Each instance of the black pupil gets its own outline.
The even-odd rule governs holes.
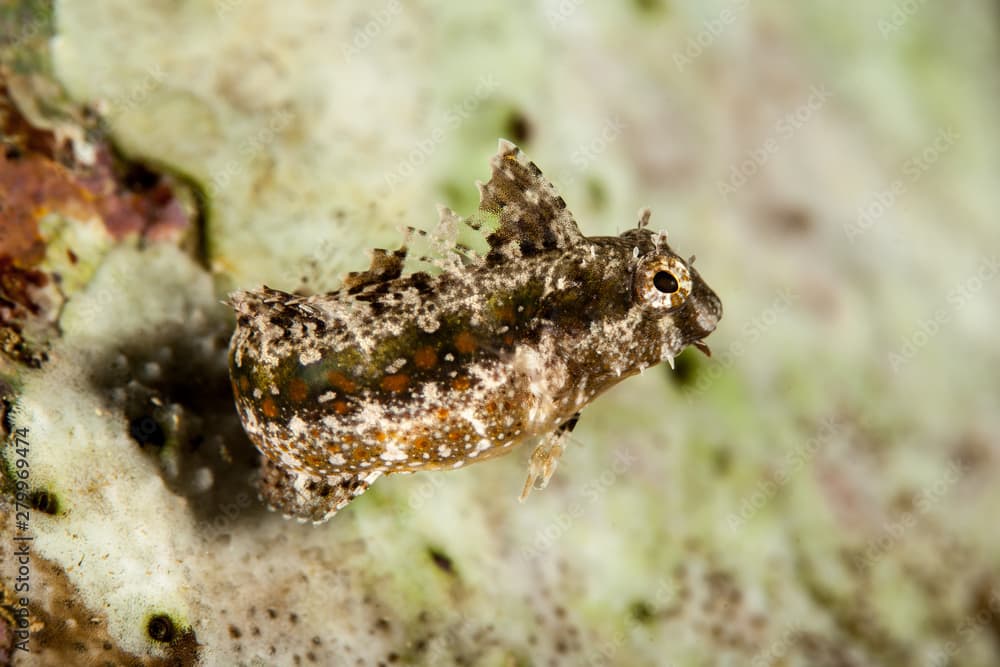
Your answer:
[[[658,271],[653,278],[653,284],[660,292],[669,294],[678,291],[678,283],[674,276],[668,272],[664,271]]]

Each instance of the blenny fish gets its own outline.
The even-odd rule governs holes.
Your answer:
[[[674,357],[690,344],[709,354],[703,339],[715,329],[722,315],[722,304],[691,264],[669,248],[666,234],[648,229],[649,210],[641,212],[638,223],[616,237],[584,237],[562,197],[515,145],[501,140],[488,183],[479,183],[480,210],[466,219],[441,206],[439,227],[432,235],[440,249],[436,275],[427,271],[405,272],[407,245],[395,251],[375,249],[369,270],[348,274],[337,292],[303,296],[264,287],[230,295],[238,324],[230,344],[230,370],[236,405],[245,430],[263,456],[260,480],[261,499],[287,516],[315,522],[326,521],[383,475],[456,468],[507,453],[520,443],[535,442],[521,499],[533,488],[545,488],[583,408],[603,392],[629,376]],[[485,241],[481,251],[455,242],[460,226],[473,230]]]

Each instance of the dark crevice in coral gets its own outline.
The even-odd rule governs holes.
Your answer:
[[[448,555],[438,548],[432,547],[428,547],[427,551],[429,556],[436,567],[447,574],[453,576],[457,576],[453,561]]]
[[[0,440],[4,439],[14,430],[13,419],[13,404],[14,396],[12,387],[0,379]]]
[[[31,507],[46,514],[53,515],[57,514],[59,510],[59,504],[57,496],[53,493],[44,489],[36,489],[31,494],[29,500]]]
[[[151,617],[147,623],[147,635],[155,641],[163,643],[170,643],[176,639],[177,633],[173,622],[167,615],[159,614]]]
[[[632,603],[629,608],[629,617],[639,624],[647,625],[652,623],[657,617],[656,611],[652,605],[647,601],[643,600],[639,600]]]
[[[144,241],[176,242],[207,268],[206,198],[190,180],[123,155],[97,117],[60,100],[34,99],[26,82],[0,67],[0,204],[3,222],[0,228],[0,354],[21,366],[36,368],[44,364],[49,343],[61,335],[59,319],[68,295],[64,292],[61,277],[51,264],[59,260],[48,256],[47,239],[43,238],[39,223],[43,215],[65,216],[68,222],[99,217],[112,241],[138,236]],[[61,131],[34,120],[22,108],[47,108],[64,104],[52,121]],[[97,261],[100,257],[79,257],[73,248],[66,249],[72,264]],[[94,156],[88,160],[77,159],[83,152]],[[86,152],[77,143],[87,143]],[[70,137],[87,136],[86,140]]]
[[[206,191],[201,185],[192,178],[185,174],[174,172],[174,178],[188,188],[194,208],[193,219],[195,246],[193,250],[193,257],[205,271],[211,271],[211,265],[212,249],[210,245],[210,239],[209,228],[211,220],[211,204]]]
[[[171,492],[188,499],[196,520],[207,530],[222,536],[244,522],[255,520],[265,510],[257,500],[256,481],[260,458],[243,430],[234,406],[228,371],[227,349],[231,323],[220,308],[214,320],[208,318],[200,325],[177,325],[160,329],[155,336],[146,336],[106,353],[106,357],[91,367],[90,380],[95,391],[106,398],[110,410],[120,413],[130,436],[144,453],[157,462],[162,478]]]
[[[155,205],[166,205],[174,197],[182,197],[193,209],[187,222],[191,228],[187,237],[180,244],[203,269],[210,270],[210,255],[208,227],[210,215],[210,201],[206,191],[193,177],[168,165],[143,160],[125,153],[106,124],[98,120],[99,136],[105,138],[113,161],[116,177],[125,189],[140,198],[147,199]]]
[[[131,419],[129,426],[129,431],[132,438],[141,446],[150,446],[158,449],[163,447],[166,443],[166,436],[163,429],[153,416],[146,414]]]
[[[124,162],[121,166],[122,172],[120,175],[120,181],[125,188],[133,192],[140,193],[154,191],[161,183],[162,178],[161,175],[142,162]]]

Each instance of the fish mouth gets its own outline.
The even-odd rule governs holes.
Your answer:
[[[704,339],[715,331],[722,317],[722,302],[715,293],[701,282],[695,309],[694,325],[691,338],[688,344],[696,348],[707,357],[711,357],[711,349]]]
[[[663,332],[665,337],[662,360],[670,361],[688,346],[694,347],[707,357],[712,357],[712,350],[704,340],[715,331],[724,314],[721,299],[695,274],[693,290],[687,302],[681,308],[670,324],[679,328],[679,336],[672,332]]]

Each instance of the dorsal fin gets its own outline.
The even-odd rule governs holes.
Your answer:
[[[409,227],[404,245],[397,251],[373,249],[370,269],[362,272],[352,272],[345,277],[343,283],[349,294],[357,294],[373,286],[399,278],[411,269],[405,265],[411,238],[429,247],[413,256],[416,260],[430,264],[436,269],[446,271],[457,269],[464,264],[482,261],[482,257],[472,249],[457,241],[459,223],[463,223],[485,235],[489,248],[486,260],[512,259],[573,246],[584,238],[563,199],[537,166],[525,157],[518,147],[505,140],[500,140],[498,152],[491,160],[491,178],[487,183],[477,182],[480,193],[479,212],[465,221],[446,207],[439,207],[439,224],[432,234]]]
[[[377,248],[372,250],[372,260],[370,268],[363,272],[351,272],[343,279],[343,284],[350,294],[356,293],[361,291],[366,287],[395,279],[401,276],[408,248],[404,245],[400,249],[391,252],[384,249]]]
[[[570,247],[581,241],[583,237],[565,202],[550,182],[543,177],[541,170],[524,156],[520,149],[508,141],[500,140],[498,152],[491,160],[492,175],[487,183],[476,183],[480,191],[480,211],[488,217],[495,217],[499,223],[486,238],[491,248],[488,259],[514,258],[544,251]]]

